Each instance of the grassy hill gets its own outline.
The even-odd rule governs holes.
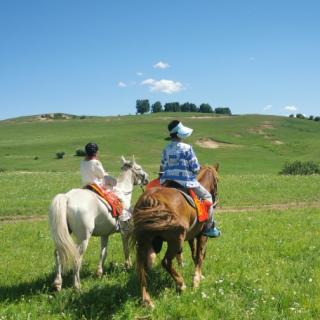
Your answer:
[[[99,144],[101,152],[100,157],[106,168],[111,172],[117,172],[119,168],[119,159],[121,155],[130,156],[134,154],[137,160],[150,172],[156,172],[158,168],[161,152],[166,143],[164,139],[167,135],[167,124],[172,120],[178,118],[194,129],[194,134],[186,140],[193,145],[201,163],[208,163],[219,162],[223,173],[241,174],[256,173],[277,173],[286,161],[297,160],[311,160],[318,161],[320,157],[320,123],[312,121],[275,116],[249,115],[226,117],[217,117],[200,114],[180,113],[161,113],[148,115],[109,117],[87,117],[83,119],[72,117],[65,119],[42,119],[38,116],[24,117],[0,122],[0,169],[8,171],[54,171],[61,172],[78,170],[80,157],[74,156],[76,150],[83,147],[88,141],[93,141]],[[55,159],[55,152],[66,152],[65,158],[61,160]],[[218,148],[207,148],[200,145],[217,146],[218,141]]]

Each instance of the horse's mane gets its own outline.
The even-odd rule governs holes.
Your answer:
[[[211,192],[210,187],[217,184],[219,179],[218,170],[217,172],[218,165],[217,167],[206,165],[207,166],[202,166],[199,173],[197,177],[198,181]]]

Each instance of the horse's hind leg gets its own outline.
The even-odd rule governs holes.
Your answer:
[[[200,282],[202,277],[201,270],[202,264],[205,257],[207,240],[207,237],[203,236],[199,236],[197,239],[196,257],[195,266],[195,272],[193,280],[193,287],[195,288],[199,287]]]
[[[100,251],[100,258],[97,269],[96,274],[98,277],[102,277],[103,273],[104,264],[107,256],[107,249],[108,241],[108,237],[101,237],[100,240],[101,244]]]
[[[55,271],[56,273],[55,278],[53,284],[54,289],[58,291],[60,291],[62,287],[62,279],[61,272],[62,274],[62,269],[58,252],[59,251],[55,249],[54,251],[55,263]]]
[[[181,233],[178,237],[173,239],[167,240],[168,246],[165,256],[162,261],[162,265],[168,272],[172,277],[174,280],[176,284],[177,291],[182,291],[186,289],[186,285],[185,285],[183,277],[174,269],[173,264],[173,260],[176,256],[177,254],[181,254],[185,233]]]
[[[126,269],[130,269],[132,267],[132,263],[130,258],[129,241],[129,222],[128,220],[126,221],[120,221],[121,234],[122,240],[123,248],[125,259],[125,267]]]
[[[89,241],[89,239],[86,239],[81,242],[80,242],[78,246],[78,250],[80,255],[79,264],[75,266],[74,271],[74,287],[79,290],[80,290],[81,287],[80,282],[80,270],[82,262],[83,256],[87,248]]]
[[[154,305],[147,290],[147,278],[148,260],[147,255],[148,257],[148,252],[152,245],[150,239],[141,239],[137,244],[136,258],[137,270],[138,275],[140,284],[141,294],[142,300],[142,304],[150,308],[154,308]],[[150,241],[149,245],[148,246],[148,241]]]

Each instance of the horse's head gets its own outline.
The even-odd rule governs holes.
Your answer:
[[[126,160],[123,156],[121,157],[122,163],[121,170],[124,171],[131,170],[132,174],[133,172],[134,185],[145,185],[149,182],[149,178],[148,175],[142,168],[139,164],[135,162],[134,158],[133,156],[132,160]]]
[[[201,168],[198,177],[199,182],[210,192],[214,200],[217,199],[218,187],[218,182],[219,178],[218,174],[219,164],[216,164],[212,166],[201,166]]]

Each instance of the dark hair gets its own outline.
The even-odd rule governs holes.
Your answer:
[[[97,144],[95,143],[90,143],[92,142],[88,143],[85,147],[86,154],[88,157],[95,156],[99,149]]]
[[[171,121],[168,125],[168,130],[169,132],[179,124],[181,122],[178,120],[175,120]],[[170,133],[170,137],[173,138],[177,137],[177,133]]]

